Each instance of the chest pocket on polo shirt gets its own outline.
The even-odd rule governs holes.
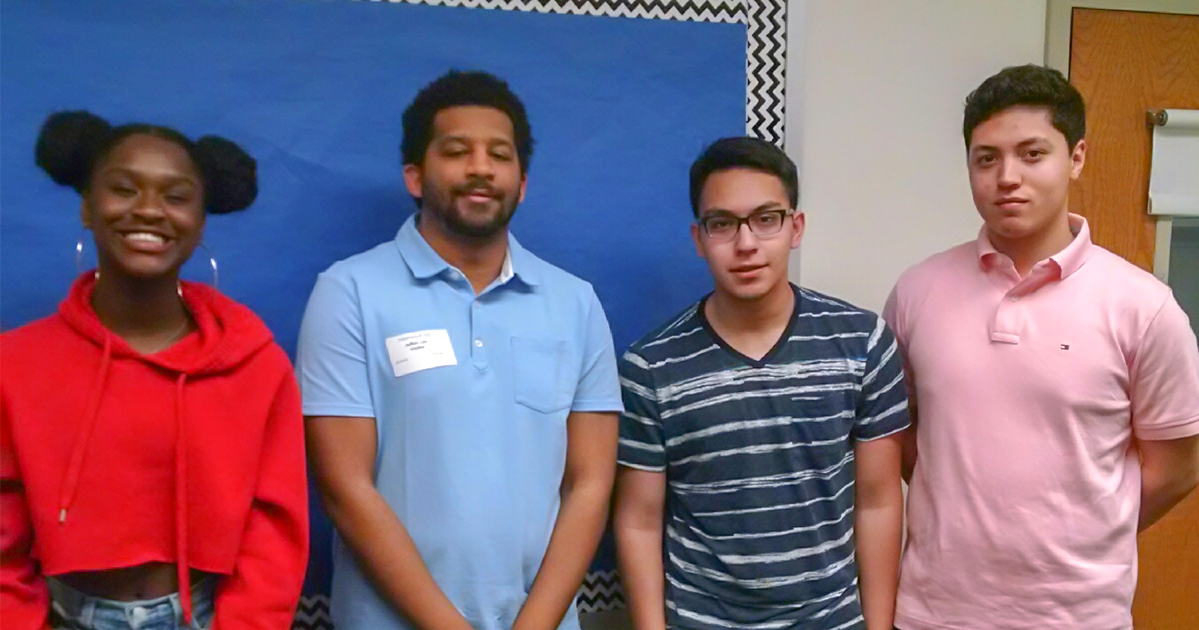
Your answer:
[[[567,341],[539,338],[512,337],[515,401],[539,412],[550,413],[564,409],[571,404],[573,397],[568,359]]]

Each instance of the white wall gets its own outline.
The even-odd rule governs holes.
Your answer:
[[[801,207],[806,212],[808,228],[798,257],[792,257],[792,277],[804,285],[879,311],[901,271],[936,252],[976,236],[981,223],[970,199],[960,127],[964,97],[984,79],[1007,65],[1044,62],[1046,0],[793,0],[789,18],[789,41],[787,149],[801,166]]]

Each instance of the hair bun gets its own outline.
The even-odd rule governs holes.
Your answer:
[[[212,135],[201,137],[196,143],[196,152],[206,183],[206,203],[209,213],[220,214],[234,212],[245,208],[252,204],[257,195],[256,161],[237,144],[224,138]]]
[[[62,111],[50,115],[43,124],[38,136],[35,149],[35,161],[57,184],[71,187],[80,192],[86,187],[91,162],[97,150],[112,131],[112,126],[100,117],[86,111]]]

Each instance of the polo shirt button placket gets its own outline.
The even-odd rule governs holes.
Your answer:
[[[1020,302],[1022,296],[1014,295],[1008,292],[995,308],[991,324],[991,341],[1006,344],[1019,344],[1020,340],[1020,317],[1014,309],[1018,308],[1016,304]],[[1010,291],[1016,291],[1019,287],[1013,287]]]
[[[481,371],[487,369],[487,361],[483,339],[477,337],[472,340],[471,346],[471,355],[472,363],[476,369]]]
[[[472,302],[470,313],[471,329],[472,333],[471,352],[472,363],[477,370],[482,371],[487,368],[487,359],[484,345],[484,341],[480,333],[481,329],[481,324],[480,319],[481,311],[479,298],[475,297]]]

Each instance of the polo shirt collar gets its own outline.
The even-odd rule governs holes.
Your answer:
[[[509,233],[508,238],[508,247],[505,264],[509,277],[514,277],[529,286],[536,286],[540,284],[541,278],[538,267],[538,261],[533,255],[520,245],[516,238]]]
[[[423,280],[435,277],[453,268],[435,252],[420,233],[417,227],[418,214],[413,213],[405,222],[398,232],[395,241],[400,254],[415,278]],[[531,254],[521,246],[510,233],[505,258],[497,284],[504,284],[511,280],[516,279],[530,286],[536,286],[541,281],[536,269],[536,263]]]
[[[1069,227],[1074,236],[1070,243],[1062,250],[1048,259],[1060,270],[1060,279],[1065,279],[1083,266],[1090,252],[1092,245],[1088,224],[1085,218],[1079,215],[1071,213],[1068,215]],[[977,240],[977,248],[980,265],[983,269],[991,269],[1003,255],[997,251],[989,239],[985,224],[980,230]]]

